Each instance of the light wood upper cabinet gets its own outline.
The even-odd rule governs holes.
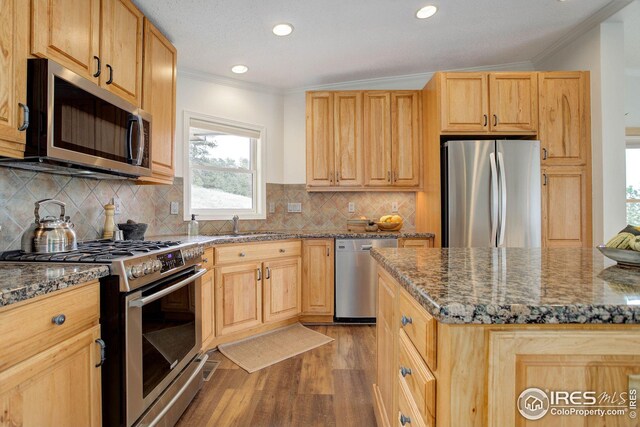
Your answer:
[[[530,132],[535,133],[538,127],[538,85],[536,73],[489,73],[490,124],[490,130],[496,132]]]
[[[539,108],[540,126],[539,136],[542,146],[542,165],[583,165],[587,163],[590,147],[590,126],[588,106],[589,81],[587,72],[546,72],[539,74],[540,104]]]
[[[391,151],[392,143],[391,120],[391,94],[388,92],[368,92],[364,94],[364,132],[365,148],[364,153],[365,157],[364,161],[365,165],[365,186],[390,186],[392,183],[392,174]]]
[[[587,190],[588,182],[587,173],[583,167],[549,167],[542,170],[542,231],[543,247],[590,247],[592,239],[591,234],[591,211],[585,207],[592,205]]]
[[[24,123],[24,109],[19,104],[26,105],[26,97],[27,93],[26,84],[27,78],[26,71],[29,48],[29,8],[25,6],[25,2],[18,0],[0,0],[0,15],[0,156],[23,158],[26,136],[24,130],[19,130]]]
[[[485,133],[490,132],[503,133],[526,133],[535,134],[537,130],[538,112],[537,102],[538,98],[537,91],[538,83],[534,72],[470,73],[441,73],[441,106],[441,131],[449,133]]]
[[[333,125],[333,94],[330,92],[307,92],[306,97],[306,164],[307,186],[320,187],[327,187],[333,185],[334,172],[333,168],[334,158]]]
[[[100,86],[125,99],[135,105],[141,105],[142,93],[143,22],[144,16],[130,0],[102,0],[101,22],[102,27],[100,52],[102,63],[105,68],[100,76]]]
[[[363,162],[362,113],[362,93],[356,92],[336,92],[333,94],[334,114],[333,124],[334,128],[335,174],[335,183],[339,186],[358,186],[363,184]]]
[[[442,73],[441,78],[441,125],[442,131],[449,132],[484,132],[488,130],[489,101],[488,88],[488,77],[486,73]]]
[[[217,267],[215,271],[215,321],[216,335],[218,336],[244,330],[262,324],[262,263],[246,263],[231,266]]]
[[[98,83],[99,71],[105,72],[104,65],[99,68],[100,56],[100,14],[101,0],[59,0],[55,1],[45,0],[32,0],[32,37],[31,45],[33,55],[50,58],[85,78]]]
[[[334,243],[333,239],[310,239],[303,241],[303,257],[302,286],[302,312],[306,315],[334,315]]]
[[[421,160],[420,151],[421,137],[419,92],[411,91],[406,93],[400,92],[391,92],[391,128],[392,140],[393,186],[417,187],[420,183],[421,170],[420,166]]]
[[[264,291],[263,296],[264,309],[263,314],[265,323],[273,321],[282,320],[298,316],[301,310],[301,261],[300,257],[289,258],[263,262]]]
[[[142,177],[140,181],[172,184],[175,170],[175,131],[177,63],[177,52],[174,46],[145,18],[144,23],[144,56],[142,109],[152,114],[151,155],[151,161],[152,177]]]

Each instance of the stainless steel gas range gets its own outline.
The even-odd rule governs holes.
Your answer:
[[[101,279],[101,336],[106,345],[106,359],[102,367],[103,426],[173,426],[202,385],[202,370],[207,359],[206,354],[200,354],[201,343],[200,311],[200,278],[206,271],[200,267],[203,249],[200,245],[169,241],[122,241],[99,240],[80,243],[77,251],[54,254],[25,254],[20,251],[0,252],[0,262],[44,262],[105,264],[110,266],[111,275]]]

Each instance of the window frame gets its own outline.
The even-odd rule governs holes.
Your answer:
[[[190,111],[184,111],[183,134],[183,197],[184,213],[183,217],[185,221],[190,220],[192,214],[197,215],[197,220],[230,220],[234,215],[238,215],[240,219],[266,219],[266,128],[261,125],[247,123],[203,114]],[[211,166],[196,165],[195,169],[208,170],[217,170],[221,172],[244,173],[255,171],[253,175],[253,210],[233,209],[191,209],[191,193],[192,165],[190,159],[190,148],[189,135],[192,119],[211,123],[212,127],[216,125],[253,131],[259,133],[259,137],[255,141],[251,148],[252,160],[255,164],[253,168],[248,170],[219,168]]]

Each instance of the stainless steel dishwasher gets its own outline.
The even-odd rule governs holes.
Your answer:
[[[397,238],[366,238],[364,239],[337,239],[335,254],[335,320],[338,322],[375,323],[377,303],[375,262],[368,252],[373,248],[397,248]]]

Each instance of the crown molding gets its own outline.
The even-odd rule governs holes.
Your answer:
[[[254,83],[232,78],[221,76],[214,74],[205,72],[182,67],[178,67],[178,77],[184,77],[190,79],[213,83],[221,85],[270,94],[281,95],[283,94],[283,90],[275,87]]]
[[[612,0],[599,10],[583,21],[538,54],[532,60],[532,64],[537,64],[554,54],[574,41],[631,3],[634,0]]]

